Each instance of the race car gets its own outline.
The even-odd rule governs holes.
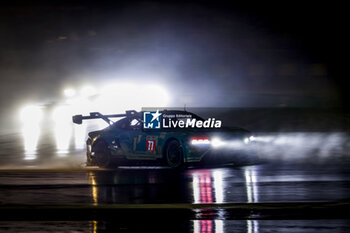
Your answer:
[[[110,125],[106,128],[88,133],[87,146],[87,166],[98,166],[102,168],[109,168],[124,165],[154,164],[159,163],[173,168],[177,168],[192,164],[202,163],[210,161],[215,162],[222,160],[226,163],[235,163],[242,160],[249,161],[257,158],[253,150],[254,138],[249,131],[241,128],[232,128],[222,127],[218,128],[172,127],[155,127],[148,129],[145,120],[146,112],[132,110],[122,114],[104,115],[97,112],[93,112],[88,116],[77,115],[73,116],[73,122],[81,125],[83,120],[94,119],[102,119]],[[173,116],[172,121],[168,120],[168,124],[174,121],[180,122],[177,126],[185,126],[180,121],[192,123],[199,121],[204,122],[204,119],[193,113],[185,111],[175,110],[163,110],[153,114],[152,121],[159,120],[159,116]],[[110,118],[122,118],[114,123]]]

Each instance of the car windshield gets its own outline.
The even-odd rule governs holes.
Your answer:
[[[123,118],[115,122],[112,126],[116,128],[126,128],[127,126],[128,124],[129,126],[129,121],[126,117],[124,118]]]

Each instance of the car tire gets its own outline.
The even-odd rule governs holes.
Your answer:
[[[172,168],[179,168],[183,166],[183,150],[181,144],[176,140],[171,140],[167,145],[165,153],[165,158],[168,166]]]
[[[101,168],[111,168],[112,166],[112,161],[111,154],[108,148],[106,143],[103,141],[101,140],[97,142],[96,143],[93,148],[93,150],[95,153],[95,160],[97,165]]]
[[[97,165],[96,160],[97,159],[93,158],[89,155],[87,155],[86,167],[87,166],[96,166]]]

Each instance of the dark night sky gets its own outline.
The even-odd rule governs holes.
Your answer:
[[[305,106],[319,106],[343,107],[348,110],[346,89],[348,40],[347,32],[348,22],[345,5],[317,2],[308,4],[282,1],[277,4],[263,2],[232,5],[224,1],[194,1],[190,2],[168,1],[109,2],[97,1],[30,1],[8,1],[0,5],[0,107],[13,112],[23,101],[52,101],[60,95],[63,87],[67,85],[77,85],[84,82],[96,83],[111,79],[128,78],[135,80],[152,79],[176,87],[175,95],[180,95],[197,90],[191,94],[199,100],[202,93],[210,93],[209,104],[225,101],[231,106]]]

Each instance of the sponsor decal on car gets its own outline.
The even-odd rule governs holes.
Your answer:
[[[155,151],[155,140],[147,140],[146,143],[147,151]]]

